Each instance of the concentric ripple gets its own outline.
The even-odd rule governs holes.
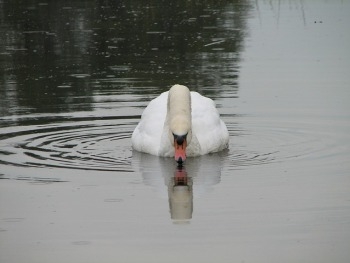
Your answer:
[[[52,124],[24,125],[0,128],[0,174],[5,175],[9,167],[13,167],[17,173],[21,167],[21,174],[16,176],[21,178],[28,173],[28,168],[35,168],[31,174],[38,174],[38,168],[42,168],[40,178],[47,175],[49,179],[53,168],[77,169],[83,171],[134,172],[135,168],[133,164],[138,163],[133,158],[130,138],[139,116],[124,116],[112,118],[80,118],[76,122],[63,120]],[[298,161],[299,166],[303,160],[310,166],[331,165],[344,166],[348,164],[349,153],[348,146],[343,144],[344,141],[350,140],[348,131],[349,127],[342,122],[338,125],[328,126],[324,123],[299,123],[295,121],[284,122],[276,121],[268,122],[248,117],[224,116],[230,133],[230,146],[227,152],[219,153],[220,160],[217,162],[226,170],[247,169],[252,166]]]
[[[131,119],[118,119],[113,121],[107,120],[81,121],[74,123],[69,123],[53,125],[21,126],[13,128],[7,128],[7,132],[2,134],[1,144],[0,161],[2,164],[26,167],[54,167],[102,171],[131,171],[130,165],[131,159],[130,137],[133,125]]]
[[[306,120],[293,119],[286,121],[276,119],[272,121],[255,119],[251,117],[242,119],[240,124],[228,126],[231,136],[230,154],[227,156],[228,162],[227,169],[241,169],[245,167],[266,164],[283,163],[292,161],[300,164],[317,167],[324,165],[347,165],[349,156],[349,147],[344,142],[350,140],[349,125],[344,122],[332,122],[330,119],[325,122],[319,122],[312,120]]]

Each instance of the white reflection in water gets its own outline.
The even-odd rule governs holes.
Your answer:
[[[173,158],[163,158],[133,151],[132,166],[137,170],[141,171],[144,184],[152,186],[160,195],[164,197],[168,196],[169,201],[170,215],[174,222],[187,222],[191,219],[195,204],[193,198],[199,197],[207,192],[211,190],[212,186],[220,182],[223,157],[227,152],[216,153],[193,158],[188,158],[184,166],[179,167]]]

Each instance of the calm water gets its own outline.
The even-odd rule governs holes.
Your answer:
[[[3,1],[0,6],[0,179],[0,262],[288,262],[348,262],[350,257],[350,106],[350,1],[177,1],[173,3],[154,1],[49,1]],[[189,159],[183,169],[178,169],[173,160],[132,152],[130,136],[147,102],[176,83],[183,84],[215,100],[230,133],[230,149],[225,152]]]

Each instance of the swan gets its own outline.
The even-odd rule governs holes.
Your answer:
[[[170,90],[162,93],[150,102],[143,112],[140,121],[133,132],[132,137],[132,146],[134,150],[158,156],[167,157],[174,157],[176,162],[181,164],[185,161],[187,157],[192,157],[220,151],[228,148],[229,134],[226,125],[221,119],[213,100],[203,96],[196,92],[191,91],[185,86],[177,84],[170,88]]]

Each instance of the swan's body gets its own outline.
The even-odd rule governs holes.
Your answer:
[[[132,145],[135,150],[159,156],[170,157],[175,157],[176,161],[183,162],[187,156],[197,156],[219,151],[228,148],[229,135],[225,124],[221,119],[213,101],[208,98],[203,96],[196,92],[190,92],[187,87],[180,85],[174,85],[168,92],[164,92],[159,96],[151,101],[142,114],[141,120],[135,129],[132,135]]]

